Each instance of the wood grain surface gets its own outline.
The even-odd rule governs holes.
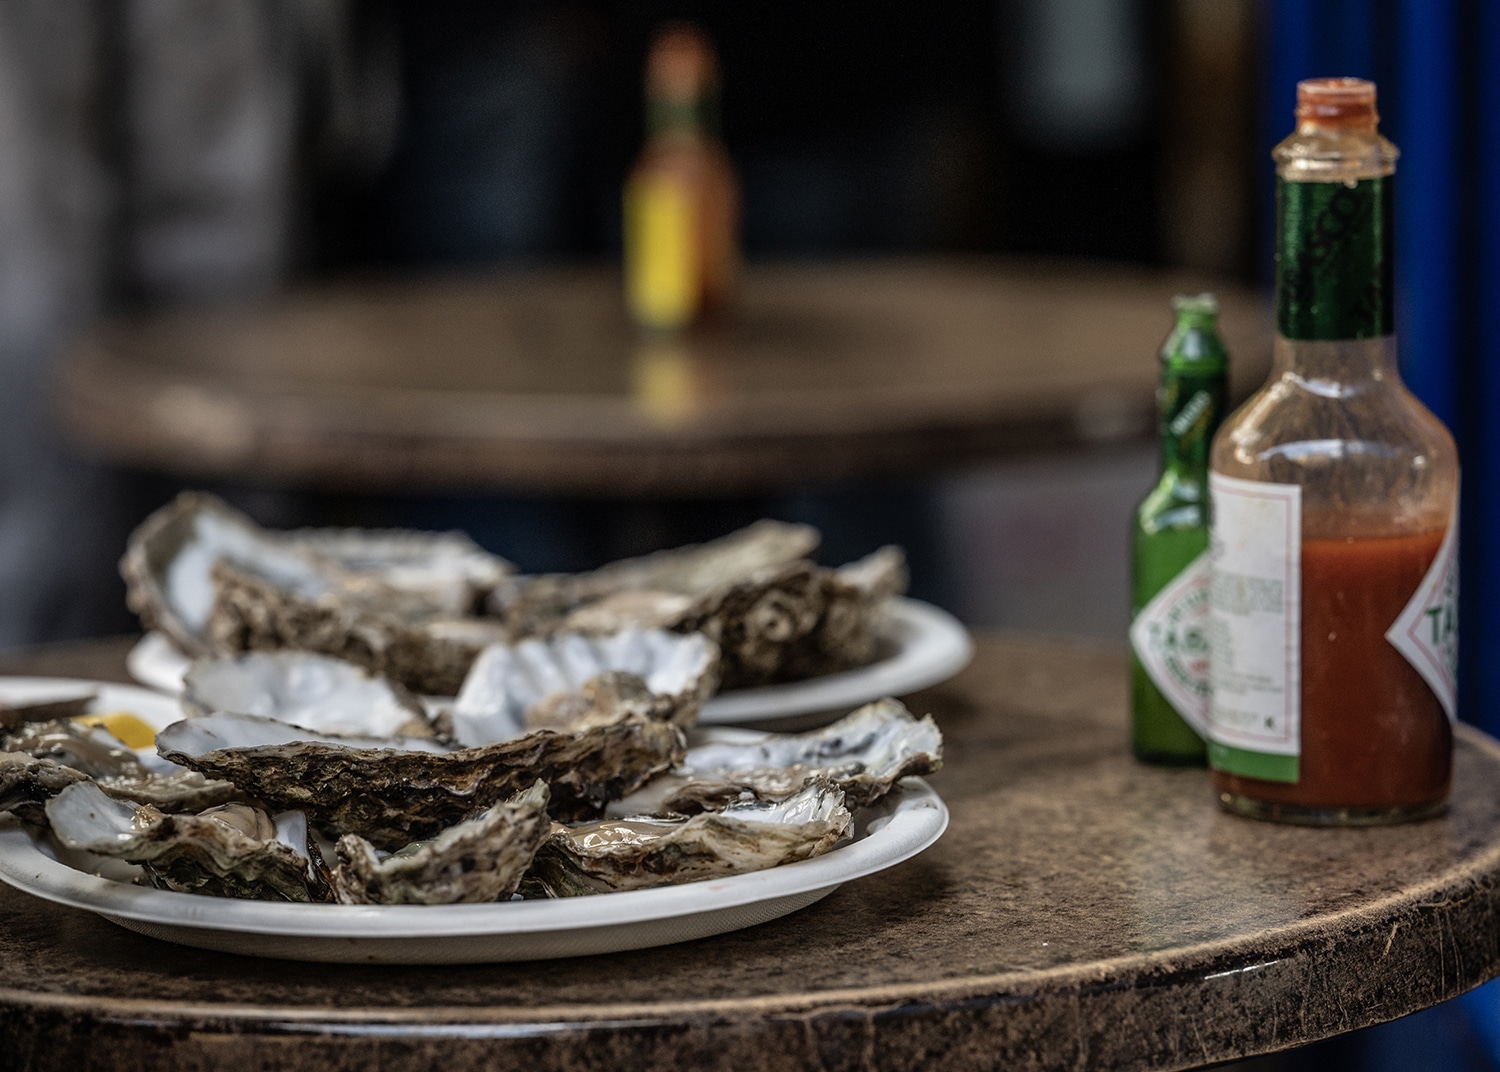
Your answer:
[[[65,429],[78,444],[110,461],[190,477],[338,488],[519,490],[597,495],[707,495],[747,493],[817,481],[925,472],[1045,447],[1117,442],[1150,434],[1158,347],[1171,325],[1170,297],[1213,281],[1130,268],[1060,263],[910,261],[757,265],[747,271],[738,306],[719,328],[677,341],[643,338],[625,320],[616,272],[591,268],[533,270],[485,277],[362,282],[286,294],[262,305],[120,323],[79,344],[63,365],[59,403]],[[1270,318],[1260,295],[1220,283],[1223,331],[1235,359],[1235,389],[1241,396],[1263,380],[1270,358]]]

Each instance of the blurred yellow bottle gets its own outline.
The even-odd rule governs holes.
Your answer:
[[[658,331],[690,327],[726,306],[733,288],[738,258],[739,192],[732,166],[718,136],[718,63],[712,47],[702,33],[688,24],[670,24],[657,35],[648,57],[646,83],[648,140],[626,183],[624,195],[624,241],[627,300],[632,315],[641,326]]]

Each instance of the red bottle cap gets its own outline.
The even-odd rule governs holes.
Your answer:
[[[1376,86],[1372,81],[1354,78],[1322,78],[1299,81],[1297,88],[1296,118],[1299,123],[1343,130],[1374,130],[1378,121],[1378,115],[1375,108]]]
[[[649,96],[667,100],[692,100],[717,83],[717,56],[707,36],[694,24],[674,21],[661,29],[653,41],[647,60],[647,88]]]

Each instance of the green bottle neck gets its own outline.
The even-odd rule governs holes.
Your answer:
[[[1227,410],[1227,355],[1216,332],[1216,314],[1210,310],[1180,309],[1175,328],[1162,347],[1158,400],[1158,431],[1164,472],[1191,488],[1206,484],[1212,439]]]

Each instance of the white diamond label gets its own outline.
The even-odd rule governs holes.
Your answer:
[[[1147,675],[1185,722],[1201,736],[1207,736],[1210,687],[1207,627],[1208,623],[1209,552],[1204,551],[1178,573],[1137,615],[1130,628],[1130,642]]]
[[[1387,640],[1407,659],[1433,690],[1451,721],[1456,719],[1458,634],[1458,511],[1457,504],[1437,554],[1414,595],[1385,635]]]

